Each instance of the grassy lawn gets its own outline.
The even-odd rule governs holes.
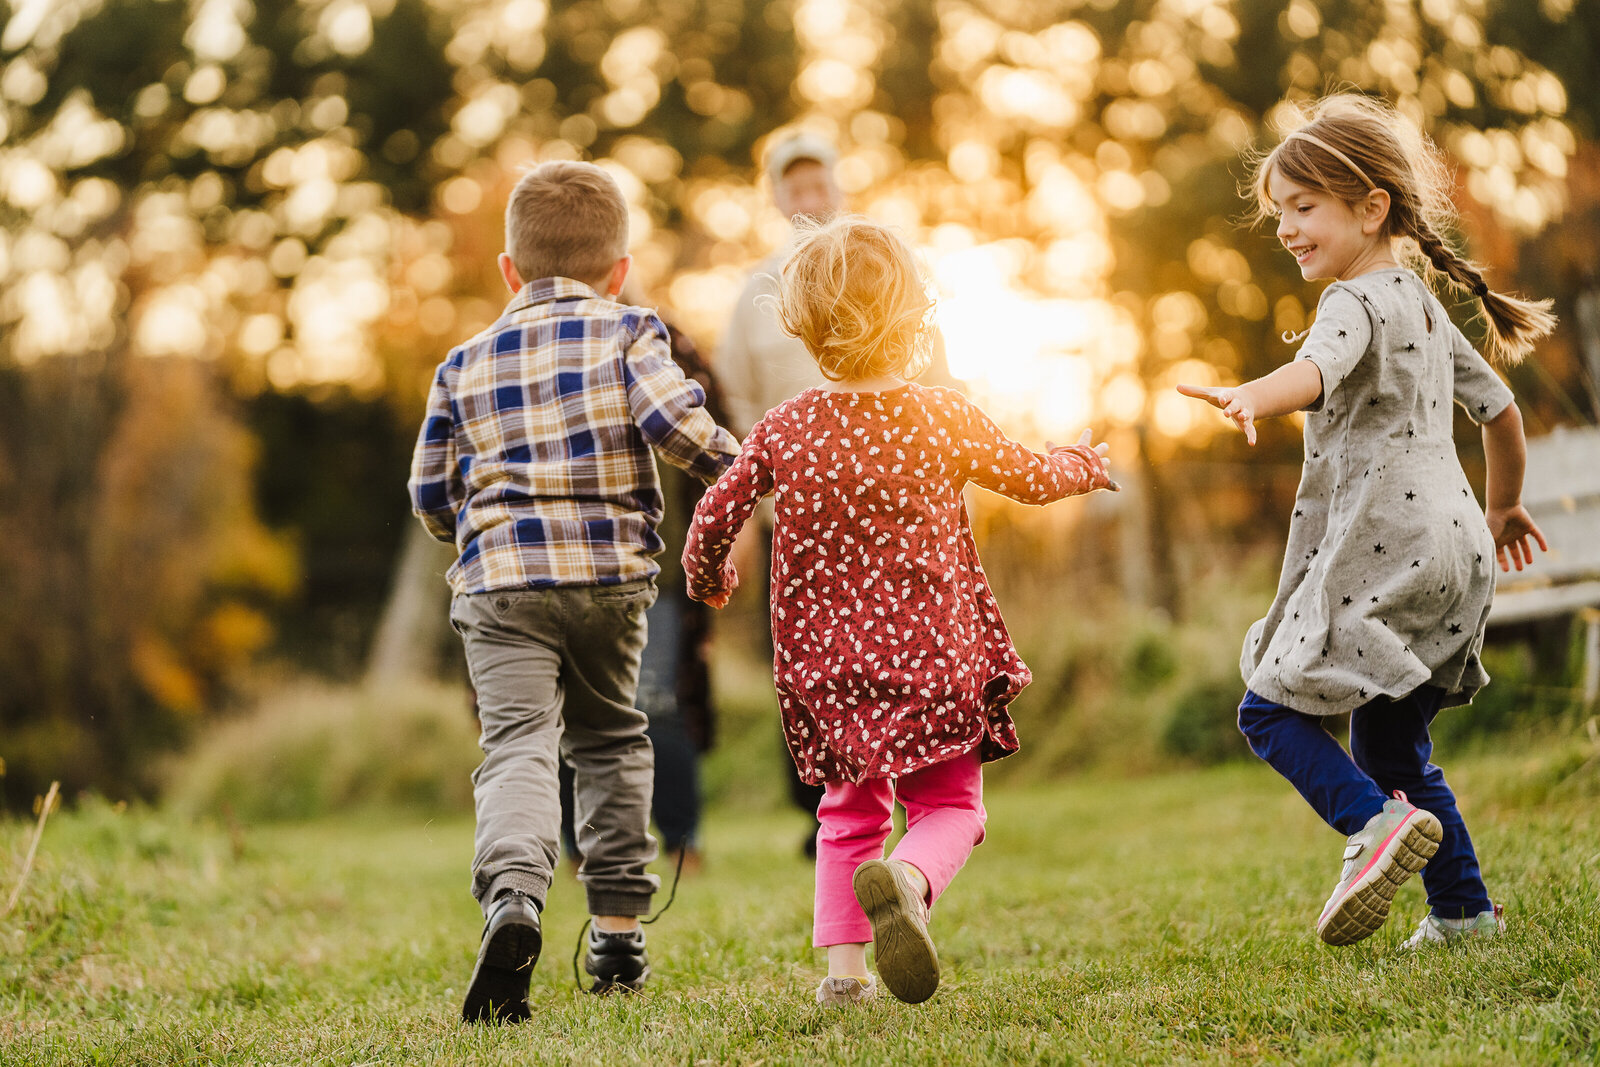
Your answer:
[[[1397,947],[1425,911],[1419,881],[1404,887],[1389,925],[1362,945],[1337,951],[1318,944],[1311,925],[1336,873],[1341,844],[1276,777],[1255,764],[1145,779],[1080,779],[990,793],[990,834],[938,909],[933,928],[945,969],[940,993],[920,1007],[885,1000],[862,1011],[824,1011],[811,1004],[821,956],[809,948],[810,868],[798,856],[799,821],[787,814],[714,810],[707,829],[707,865],[649,934],[657,977],[647,996],[597,999],[574,992],[571,957],[583,910],[578,885],[561,878],[546,914],[546,950],[533,979],[534,1020],[512,1028],[463,1027],[456,1016],[481,922],[466,890],[471,833],[468,822],[355,818],[248,828],[193,827],[171,816],[92,807],[52,818],[18,910],[0,924],[0,1063],[939,1063],[1600,1063],[1600,798],[1592,759],[1580,788],[1528,789],[1547,768],[1536,756],[1484,756],[1452,768],[1492,891],[1507,904],[1511,933],[1497,941],[1410,956]],[[10,892],[32,824],[0,823],[0,886]]]

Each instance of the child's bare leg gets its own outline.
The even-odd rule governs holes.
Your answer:
[[[847,943],[827,946],[828,972],[829,977],[841,977],[848,976],[866,979],[868,975],[865,943]]]
[[[592,917],[595,928],[606,933],[628,932],[640,929],[640,919],[636,916],[596,915]]]

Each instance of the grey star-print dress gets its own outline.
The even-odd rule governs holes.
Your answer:
[[[1494,589],[1492,537],[1457,457],[1452,436],[1452,403],[1459,403],[1480,423],[1493,419],[1513,401],[1511,392],[1449,319],[1443,307],[1414,272],[1395,267],[1333,284],[1322,294],[1315,323],[1296,358],[1313,361],[1322,373],[1323,395],[1306,411],[1305,458],[1277,594],[1269,613],[1246,634],[1240,668],[1250,691],[1308,715],[1342,714],[1381,696],[1400,697],[1427,683],[1446,690],[1445,706],[1466,703],[1488,679],[1478,658]]]

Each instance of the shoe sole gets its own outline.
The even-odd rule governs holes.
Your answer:
[[[1317,924],[1318,937],[1325,943],[1336,946],[1355,944],[1379,930],[1386,921],[1395,892],[1409,877],[1422,869],[1437,851],[1442,840],[1442,826],[1436,817],[1426,811],[1416,810],[1411,813],[1381,845],[1375,857],[1339,900],[1324,911]]]
[[[532,972],[542,949],[542,933],[538,927],[510,921],[497,930],[481,947],[461,1013],[465,1022],[520,1022],[532,1015],[526,999]]]
[[[853,875],[853,890],[871,924],[877,971],[884,984],[897,999],[909,1003],[920,1003],[933,995],[939,985],[939,966],[935,947],[917,913],[915,889],[885,861],[875,860],[862,864]]]

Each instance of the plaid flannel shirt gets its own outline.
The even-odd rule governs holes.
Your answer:
[[[408,484],[414,511],[435,538],[455,542],[460,556],[446,575],[454,593],[557,586],[608,585],[655,576],[663,498],[651,446],[670,462],[709,482],[716,479],[737,455],[740,444],[705,413],[702,387],[685,377],[671,358],[666,327],[650,310],[602,300],[587,286],[566,278],[548,278],[526,284],[491,327],[453,350],[435,372]]]

